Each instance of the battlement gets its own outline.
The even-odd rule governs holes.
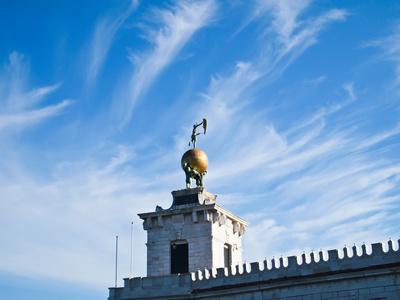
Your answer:
[[[400,240],[397,241],[397,251],[393,246],[393,242],[389,239],[387,252],[381,243],[372,244],[370,250],[364,243],[361,247],[361,252],[356,246],[352,246],[352,255],[346,246],[343,250],[343,257],[339,257],[339,250],[328,250],[326,259],[322,249],[318,254],[318,258],[313,251],[308,258],[305,253],[299,259],[295,256],[269,260],[247,264],[233,266],[226,268],[198,270],[189,274],[179,274],[164,276],[124,279],[124,288],[110,288],[110,299],[131,299],[179,295],[190,295],[198,293],[214,291],[220,289],[227,290],[231,287],[242,287],[255,285],[266,284],[270,287],[277,283],[280,287],[286,283],[293,285],[293,280],[304,280],[311,277],[313,282],[318,281],[335,280],[346,278],[377,276],[384,273],[398,274],[400,267]]]
[[[283,278],[295,277],[312,275],[331,274],[338,272],[344,272],[352,270],[358,270],[378,268],[380,266],[400,263],[400,249],[395,250],[392,243],[391,239],[388,243],[388,251],[384,251],[382,243],[376,243],[371,245],[371,254],[364,243],[361,247],[361,254],[357,246],[352,246],[352,255],[349,255],[349,250],[346,246],[343,250],[343,257],[339,258],[339,252],[337,249],[328,251],[328,257],[325,261],[324,252],[320,251],[317,260],[314,252],[310,253],[309,262],[305,253],[301,256],[300,264],[297,256],[291,256],[286,259],[282,257],[277,260],[274,257],[271,261],[265,260],[261,263],[255,262],[241,266],[232,266],[229,268],[222,268],[215,270],[206,270],[193,273],[191,279],[196,282],[196,288],[203,288],[202,282],[205,283],[204,288],[209,285],[209,281],[218,280],[218,284],[222,285],[229,284],[237,284],[252,281],[264,281]],[[400,248],[400,240],[398,240],[398,247]]]

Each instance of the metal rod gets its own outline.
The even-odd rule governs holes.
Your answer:
[[[116,236],[116,254],[115,269],[115,287],[117,287],[117,271],[118,255],[118,236]]]
[[[133,266],[133,220],[131,223],[131,259],[130,274],[130,278],[132,278]]]

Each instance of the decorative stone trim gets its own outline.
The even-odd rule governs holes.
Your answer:
[[[223,214],[221,213],[219,213],[219,225],[221,226],[226,224],[227,217]]]
[[[193,223],[197,223],[198,222],[197,215],[197,211],[193,211],[192,214],[192,219]]]
[[[164,227],[163,220],[162,216],[158,216],[157,221],[158,219],[158,226],[160,227]]]

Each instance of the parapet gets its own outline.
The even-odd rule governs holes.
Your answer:
[[[161,298],[166,295],[171,296],[186,295],[191,293],[191,275],[189,274],[177,274],[162,276],[146,277],[124,278],[124,287],[116,288],[110,288],[109,300],[114,299],[144,299],[149,298],[156,299],[157,297]]]
[[[346,246],[343,250],[343,257],[339,258],[339,252],[337,249],[328,251],[328,256],[325,261],[324,252],[320,251],[317,260],[314,251],[310,254],[308,263],[305,252],[301,257],[300,264],[297,256],[290,256],[285,259],[282,257],[278,260],[274,258],[271,260],[266,260],[261,263],[255,262],[241,266],[231,266],[230,268],[200,271],[192,274],[192,280],[196,282],[193,286],[199,289],[208,288],[216,283],[211,283],[218,281],[218,285],[227,285],[243,283],[269,281],[298,277],[327,275],[345,273],[353,271],[371,270],[400,263],[400,238],[398,241],[398,251],[394,250],[392,241],[388,241],[388,251],[384,251],[382,243],[376,243],[371,245],[371,253],[368,253],[366,244],[362,245],[360,255],[357,246],[352,246],[352,255],[349,255],[349,250]]]
[[[347,247],[343,248],[343,257],[339,257],[339,250],[327,250],[327,258],[322,250],[318,254],[318,258],[313,251],[308,258],[305,253],[299,259],[295,256],[269,260],[234,266],[227,268],[199,270],[189,274],[179,274],[153,277],[124,279],[124,288],[110,288],[110,299],[145,299],[149,297],[164,297],[178,295],[182,296],[218,290],[223,290],[227,292],[231,289],[239,287],[259,286],[267,284],[270,289],[275,283],[281,286],[293,284],[293,279],[297,282],[310,280],[323,282],[328,277],[338,279],[351,278],[364,278],[385,272],[400,275],[400,240],[397,241],[397,250],[393,248],[393,243],[390,239],[387,251],[384,250],[382,243],[371,244],[370,252],[365,244],[361,246],[361,252],[353,245],[351,256]]]

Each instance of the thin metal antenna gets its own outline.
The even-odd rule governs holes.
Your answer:
[[[133,224],[134,224],[132,220],[131,225],[131,258],[130,273],[130,278],[132,278],[133,266]]]
[[[115,269],[115,286],[117,289],[117,271],[118,255],[118,236],[116,236],[116,254]]]

